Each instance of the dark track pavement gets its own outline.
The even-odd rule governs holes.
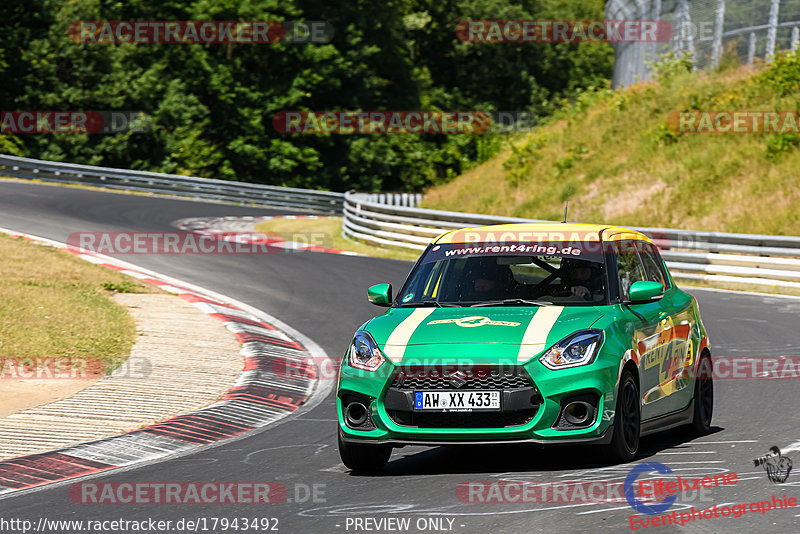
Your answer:
[[[355,532],[354,518],[409,518],[411,532],[571,532],[628,530],[632,508],[625,503],[463,503],[456,497],[456,486],[463,481],[534,480],[538,481],[623,479],[632,466],[605,466],[586,448],[539,449],[527,446],[396,449],[383,476],[354,476],[341,465],[336,448],[335,406],[332,394],[316,408],[248,437],[184,457],[98,477],[92,481],[278,481],[288,488],[291,501],[273,505],[80,505],[70,501],[67,484],[0,499],[0,519],[58,520],[135,519],[173,520],[206,518],[211,533],[210,518],[277,517],[280,532]],[[278,317],[318,343],[332,358],[339,359],[355,328],[380,310],[366,302],[365,287],[386,280],[398,286],[411,266],[409,262],[305,252],[262,255],[128,255],[125,260],[233,297]],[[639,461],[658,461],[687,477],[734,470],[740,476],[737,485],[710,490],[689,505],[705,508],[724,503],[744,503],[784,495],[800,498],[797,475],[780,485],[769,482],[763,469],[753,467],[752,459],[765,453],[771,445],[783,447],[800,440],[800,398],[796,380],[717,380],[713,434],[694,440],[672,431],[645,439]],[[6,181],[0,181],[0,226],[61,241],[75,231],[170,231],[172,222],[185,217],[282,214],[287,212]],[[699,290],[695,291],[715,356],[800,356],[800,300]],[[799,508],[696,521],[683,528],[699,532],[796,532]],[[316,484],[325,490],[318,502],[303,501],[304,488]],[[432,523],[416,522],[434,519],[443,520],[438,531]],[[677,527],[648,527],[669,533]]]

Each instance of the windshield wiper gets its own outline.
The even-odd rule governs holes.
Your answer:
[[[513,306],[517,305],[530,306],[553,306],[554,304],[546,301],[528,300],[516,298],[512,298],[510,299],[482,302],[471,305],[471,307],[494,306]]]
[[[433,301],[418,301],[412,302],[401,303],[401,307],[461,307],[461,305],[453,303]]]

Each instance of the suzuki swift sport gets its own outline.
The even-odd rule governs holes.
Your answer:
[[[390,283],[369,287],[368,300],[389,310],[358,328],[340,366],[337,396],[339,450],[344,465],[354,470],[377,470],[386,464],[394,446],[525,442],[540,444],[590,444],[603,446],[613,461],[628,462],[636,456],[641,436],[685,424],[701,435],[709,430],[714,405],[709,342],[695,299],[676,286],[654,243],[643,233],[610,226],[548,223],[525,223],[464,229],[445,233],[427,247],[394,299]]]

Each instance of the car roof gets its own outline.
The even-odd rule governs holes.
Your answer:
[[[601,231],[603,241],[639,240],[653,243],[649,237],[638,231],[622,227],[607,225],[571,223],[543,222],[541,223],[517,223],[479,226],[452,230],[442,234],[431,242],[435,244],[492,242],[565,241],[601,241]]]

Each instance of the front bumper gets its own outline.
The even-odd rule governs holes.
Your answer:
[[[557,440],[530,438],[506,438],[462,440],[454,439],[429,439],[395,438],[372,440],[356,437],[340,432],[343,441],[349,443],[403,446],[407,445],[432,447],[450,445],[481,445],[514,444],[518,443],[544,445],[568,445],[581,444],[604,445],[611,443],[613,435],[613,424],[607,426],[605,431],[599,436],[594,437],[561,439]]]
[[[404,415],[398,416],[398,408],[410,398],[409,392],[424,387],[414,383],[405,391],[397,391],[396,374],[403,369],[386,362],[382,372],[372,373],[357,370],[345,365],[341,366],[337,399],[339,430],[343,440],[349,442],[400,445],[434,445],[495,443],[502,442],[548,444],[591,443],[608,443],[611,438],[619,362],[597,358],[591,365],[556,371],[548,370],[536,358],[518,366],[529,380],[529,384],[518,384],[510,391],[503,390],[501,412],[472,412],[481,415],[474,417],[456,413],[437,418],[428,413],[414,412],[411,407],[400,410]],[[571,402],[573,398],[595,399],[595,411],[591,423],[577,428],[562,424],[565,401]],[[370,425],[368,430],[352,429],[345,420],[343,399],[351,400],[355,395],[368,406]],[[539,397],[537,403],[524,403],[535,395]],[[470,423],[461,425],[457,422],[460,416]],[[498,389],[497,385],[489,385],[484,389]],[[472,389],[469,385],[464,385],[463,390]]]

